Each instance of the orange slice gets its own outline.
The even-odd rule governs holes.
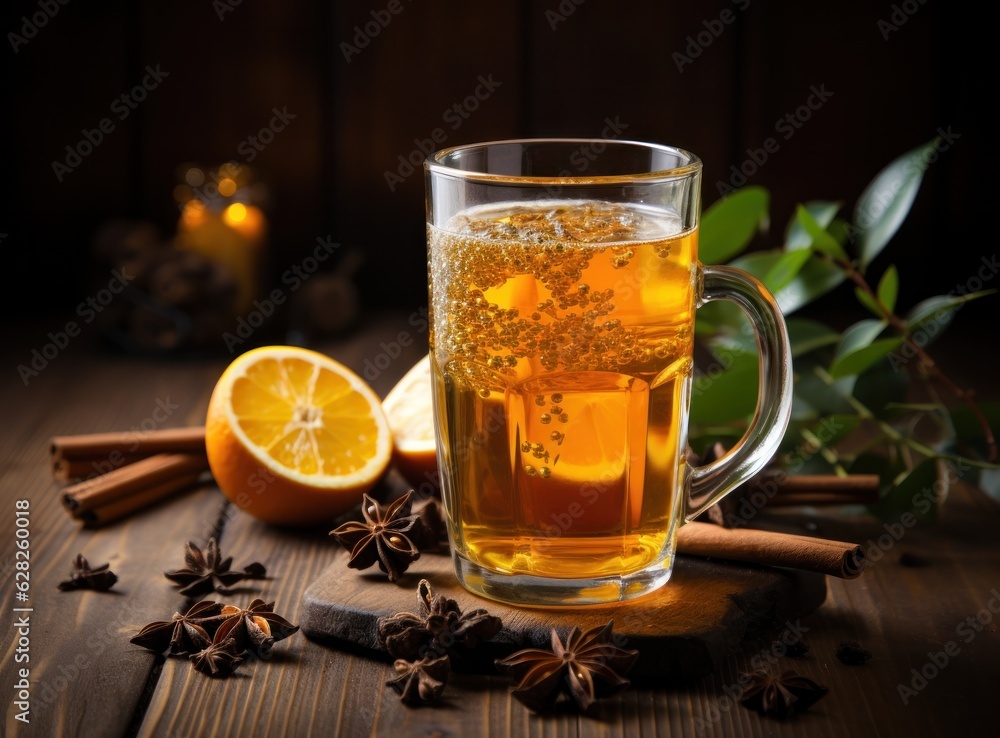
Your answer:
[[[393,435],[395,449],[394,460],[401,473],[414,485],[419,485],[432,478],[437,467],[433,410],[430,358],[426,356],[411,368],[387,395],[382,404]]]
[[[363,494],[372,488],[388,466],[392,451],[392,435],[377,396],[360,377],[327,356],[298,347],[272,346],[253,350],[238,357],[225,371],[213,391],[206,420],[206,443],[209,462],[219,488],[237,506],[265,522],[286,525],[321,525],[360,502]]]

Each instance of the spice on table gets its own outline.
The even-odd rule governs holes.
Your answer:
[[[185,543],[185,568],[163,573],[167,578],[182,586],[180,594],[190,597],[199,597],[224,588],[228,588],[245,579],[256,579],[266,576],[266,569],[260,564],[255,562],[246,566],[243,571],[231,571],[232,556],[223,560],[215,537],[209,539],[204,553],[193,541]]]
[[[175,613],[171,621],[156,621],[145,626],[130,642],[161,654],[165,652],[171,656],[185,656],[199,652],[206,648],[212,643],[213,633],[225,617],[221,615],[224,606],[209,599],[193,605],[185,614]]]
[[[418,516],[423,526],[422,534],[416,543],[421,552],[448,553],[449,549],[449,542],[443,506],[440,500],[434,497],[428,497],[413,504],[412,512]]]
[[[793,713],[805,711],[828,693],[828,689],[808,678],[799,675],[793,671],[786,671],[778,676],[764,670],[757,670],[750,673],[739,674],[741,683],[747,683],[741,701],[744,706],[765,715],[783,719]]]
[[[442,656],[433,659],[425,658],[413,662],[398,658],[394,663],[395,676],[386,682],[386,685],[399,693],[401,701],[409,705],[429,704],[438,701],[443,690],[450,672],[450,664],[447,656]]]
[[[630,684],[624,676],[633,666],[638,657],[638,651],[619,648],[613,641],[612,636],[613,620],[604,626],[599,626],[582,633],[579,628],[574,628],[564,644],[554,628],[551,632],[552,650],[524,649],[494,663],[519,681],[511,694],[534,711],[544,711],[553,707],[562,692],[567,692],[582,710],[588,710],[599,698],[611,695]]]
[[[502,629],[502,621],[483,608],[464,613],[455,600],[434,594],[428,581],[422,579],[417,587],[418,614],[402,613],[380,618],[377,622],[377,637],[379,644],[384,646],[390,655],[400,659],[414,660],[424,656],[436,657],[446,654],[459,661],[463,651],[474,648],[480,640],[489,640]]]
[[[260,657],[266,656],[275,642],[285,639],[297,632],[299,628],[274,612],[274,602],[268,603],[256,597],[246,609],[230,605],[223,606],[220,614],[225,618],[216,633],[215,640],[234,639],[237,652],[250,651]]]
[[[351,521],[330,532],[351,554],[348,567],[363,571],[377,562],[380,569],[387,574],[390,582],[396,582],[414,560],[419,559],[420,551],[415,542],[422,535],[423,525],[417,516],[411,513],[412,490],[385,507],[364,493],[361,509],[365,521]]]
[[[847,665],[859,665],[865,663],[872,658],[872,652],[862,647],[858,642],[852,641],[846,641],[839,644],[836,650],[836,657],[843,663]]]
[[[91,477],[97,474],[104,474],[142,459],[162,453],[179,454],[205,454],[205,427],[171,428],[170,429],[98,433],[53,437],[50,442],[50,454],[53,474],[59,481],[66,481],[78,477]]]
[[[91,568],[88,561],[82,554],[78,554],[73,561],[69,579],[58,584],[58,588],[62,591],[68,591],[80,589],[90,589],[98,591],[108,591],[117,581],[118,577],[109,568],[109,563],[95,568]]]
[[[229,676],[243,661],[237,648],[235,639],[227,638],[223,640],[218,639],[199,652],[190,656],[195,669],[207,675],[214,677],[222,677]]]

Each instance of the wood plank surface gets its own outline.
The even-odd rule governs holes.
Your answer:
[[[298,634],[276,646],[273,658],[246,664],[229,680],[209,680],[178,659],[158,667],[156,658],[128,643],[128,637],[147,621],[169,615],[183,603],[159,572],[178,565],[183,540],[205,538],[220,518],[222,496],[208,488],[101,530],[81,531],[60,508],[47,465],[47,439],[53,434],[129,428],[149,417],[158,399],[178,405],[163,426],[199,422],[222,361],[171,363],[109,357],[90,358],[82,351],[63,356],[27,387],[14,380],[0,388],[3,510],[0,600],[8,618],[13,606],[13,501],[30,499],[32,536],[31,641],[32,723],[19,724],[9,698],[4,711],[4,736],[354,736],[358,735],[699,736],[980,736],[994,731],[993,695],[1000,691],[1000,638],[997,633],[1000,604],[1000,552],[995,541],[1000,509],[980,493],[960,487],[953,490],[938,525],[905,531],[898,542],[874,518],[825,512],[808,518],[823,536],[863,542],[883,554],[858,581],[829,580],[827,601],[814,613],[799,621],[812,650],[803,659],[777,658],[775,668],[791,668],[830,687],[830,694],[804,715],[783,722],[760,717],[733,703],[738,674],[771,654],[771,637],[751,641],[712,675],[690,684],[671,684],[671,664],[663,663],[662,680],[644,680],[605,703],[595,718],[564,711],[541,718],[510,698],[506,681],[496,676],[460,675],[446,688],[441,709],[408,709],[384,685],[390,666],[378,660],[317,644]],[[232,597],[244,602],[258,594],[277,601],[278,611],[297,622],[302,594],[338,554],[323,529],[312,532],[273,529],[227,507],[222,539],[225,554],[266,564],[271,578],[240,589]],[[372,379],[383,394],[419,354],[424,336],[402,315],[370,320],[364,331],[325,350],[361,372],[394,336],[407,331],[415,342]],[[56,591],[77,551],[98,563],[110,562],[121,578],[114,594]],[[7,627],[0,641],[0,684],[8,695],[15,680],[15,629]],[[844,666],[834,656],[841,640],[857,640],[874,654],[866,666]],[[758,518],[773,528],[802,533],[804,511],[765,512]],[[912,668],[932,675],[904,704],[897,685],[911,685]],[[931,560],[929,567],[904,567],[898,560],[904,550]],[[958,650],[942,668],[926,666],[951,641]]]
[[[202,489],[96,532],[84,530],[67,515],[60,502],[60,486],[51,480],[47,458],[49,437],[58,434],[141,427],[160,401],[171,410],[163,427],[195,424],[203,417],[206,396],[203,369],[171,376],[167,371],[149,375],[143,385],[134,384],[136,364],[125,362],[102,367],[81,383],[72,367],[55,365],[26,387],[22,385],[6,390],[0,400],[7,413],[1,445],[4,462],[0,485],[3,491],[3,569],[0,602],[13,621],[12,607],[31,606],[28,662],[15,662],[13,627],[4,634],[0,683],[13,686],[18,669],[30,668],[31,722],[26,725],[13,718],[18,711],[9,700],[4,709],[4,735],[17,736],[77,735],[120,736],[127,732],[156,661],[152,654],[129,644],[127,639],[148,621],[169,617],[184,602],[161,573],[182,561],[181,543],[188,537],[205,536],[211,529],[224,501],[215,488]],[[25,603],[14,602],[14,502],[21,498],[30,502],[30,601]],[[111,592],[57,591],[56,584],[67,577],[75,554],[83,553],[94,566],[108,562],[120,579]]]
[[[677,681],[703,676],[716,670],[720,664],[749,635],[812,612],[826,599],[825,576],[681,556],[676,562],[669,586],[639,600],[598,607],[550,609],[520,608],[478,597],[458,584],[451,556],[425,554],[394,584],[372,569],[360,574],[347,568],[344,555],[324,571],[303,594],[303,632],[309,637],[338,646],[357,646],[389,660],[389,656],[377,641],[377,620],[398,612],[417,612],[416,591],[421,578],[429,581],[434,593],[456,600],[463,611],[485,608],[503,621],[503,630],[468,654],[467,669],[482,673],[494,673],[493,662],[523,648],[550,648],[550,633],[555,628],[564,639],[575,626],[585,631],[615,621],[615,635],[623,639],[621,647],[639,649],[640,656],[632,671],[632,677],[657,676],[665,662],[673,665],[672,677]]]

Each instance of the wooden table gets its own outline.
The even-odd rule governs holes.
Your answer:
[[[408,709],[385,686],[389,664],[318,645],[299,634],[278,646],[271,660],[249,662],[231,680],[209,680],[180,659],[163,661],[127,641],[144,623],[169,616],[184,603],[160,572],[180,565],[182,543],[221,532],[224,551],[240,564],[258,559],[274,578],[258,585],[294,623],[305,587],[340,553],[322,530],[305,532],[272,529],[227,506],[218,490],[208,487],[99,531],[81,530],[62,509],[47,464],[47,441],[52,435],[147,426],[158,406],[163,428],[201,423],[212,386],[226,361],[159,362],[132,358],[90,357],[85,346],[71,346],[25,387],[13,369],[30,350],[7,354],[7,379],[0,393],[3,515],[0,601],[7,620],[14,621],[14,504],[19,498],[30,502],[30,724],[15,720],[17,632],[4,627],[0,681],[5,701],[4,734],[11,736],[281,736],[330,735],[773,736],[975,736],[995,733],[1000,677],[1000,549],[995,545],[1000,527],[1000,509],[978,491],[954,489],[938,526],[907,531],[899,542],[884,537],[885,554],[859,581],[830,580],[828,599],[819,611],[801,621],[812,649],[807,657],[779,662],[829,686],[830,694],[806,714],[784,722],[763,718],[733,703],[726,691],[771,642],[765,636],[735,656],[716,674],[692,684],[671,684],[670,664],[664,664],[664,683],[639,685],[606,702],[598,718],[583,718],[569,712],[538,718],[508,696],[508,685],[499,677],[464,676],[446,689],[444,708]],[[414,341],[371,382],[384,394],[418,356],[427,337],[416,332],[403,315],[373,319],[365,329],[325,350],[356,370],[387,363],[378,356],[403,332]],[[58,592],[56,586],[79,551],[93,563],[109,562],[121,578],[113,593]],[[872,517],[817,518],[822,535],[865,542],[887,532]],[[833,656],[838,642],[858,640],[875,654],[865,666],[844,666]],[[914,669],[934,675],[904,704],[896,685],[911,685]],[[898,556],[905,550],[933,561],[925,569],[900,566]],[[939,652],[955,641],[947,666],[929,666],[929,652]],[[799,531],[799,516],[770,517],[769,525]],[[989,623],[975,631],[965,621],[978,615]]]

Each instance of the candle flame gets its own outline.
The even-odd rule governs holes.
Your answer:
[[[227,225],[233,226],[243,222],[247,216],[247,207],[241,203],[234,203],[229,205],[224,212],[224,219]]]

